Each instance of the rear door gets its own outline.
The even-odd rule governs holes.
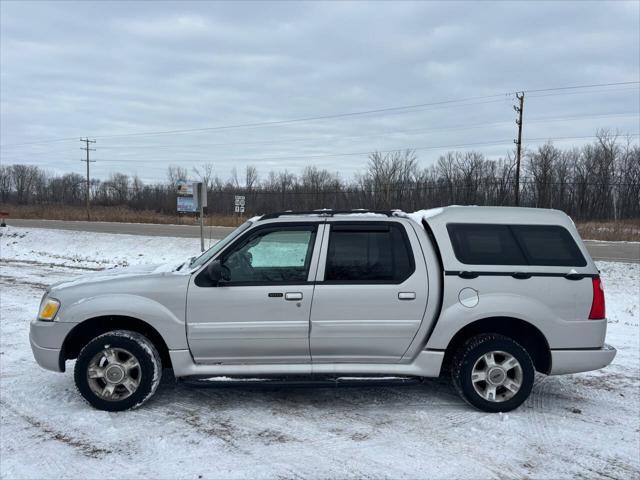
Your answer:
[[[425,262],[415,232],[400,222],[388,221],[334,221],[326,225],[311,314],[310,347],[312,362],[397,362],[408,348],[422,321],[426,308],[428,293]]]

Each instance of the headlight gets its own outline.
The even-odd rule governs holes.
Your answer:
[[[53,321],[59,309],[60,305],[60,301],[50,298],[45,298],[41,304],[38,316],[38,319],[44,321]]]

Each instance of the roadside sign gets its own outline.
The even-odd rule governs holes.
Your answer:
[[[207,207],[207,198],[206,189],[202,182],[181,180],[177,182],[177,188],[176,192],[177,198],[177,211],[180,213],[191,213],[198,212],[201,207]]]
[[[235,208],[235,213],[244,213],[245,211],[245,207],[243,206],[236,205]]]
[[[197,205],[195,200],[193,196],[177,196],[177,211],[181,213],[194,213],[198,211]]]
[[[181,180],[177,182],[177,195],[180,196],[193,196],[194,194],[194,182],[183,180]]]
[[[201,251],[204,251],[204,209],[207,205],[207,192],[206,185],[202,182],[181,180],[177,182],[176,199],[177,213],[199,213]]]
[[[243,211],[244,211],[245,201],[245,196],[243,195],[236,195],[234,199],[234,205],[237,207],[243,207]]]

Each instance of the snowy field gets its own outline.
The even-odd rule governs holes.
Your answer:
[[[446,380],[429,380],[420,385],[340,388],[195,388],[165,380],[152,400],[138,410],[119,414],[92,410],[76,392],[69,363],[66,375],[48,372],[35,365],[29,346],[27,325],[36,312],[44,285],[92,270],[143,263],[178,262],[199,253],[199,239],[146,237],[7,227],[0,232],[0,412],[0,477],[5,478],[342,478],[588,478],[631,479],[640,477],[640,300],[640,264],[600,262],[605,285],[609,326],[607,340],[620,351],[613,364],[602,371],[559,377],[539,377],[529,400],[518,410],[507,415],[476,412],[461,401]]]

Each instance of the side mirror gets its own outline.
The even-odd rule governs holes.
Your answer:
[[[220,260],[216,259],[209,263],[207,267],[207,273],[209,277],[214,284],[218,284],[224,281],[228,281],[231,279],[229,268],[221,264]]]

